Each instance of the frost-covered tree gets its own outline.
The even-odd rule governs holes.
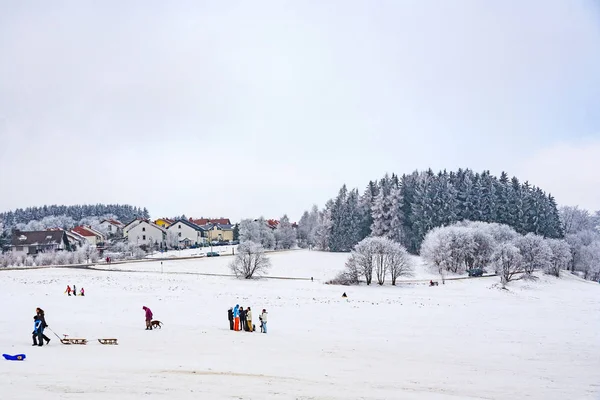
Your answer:
[[[266,274],[271,265],[269,258],[266,255],[262,246],[258,243],[247,241],[238,245],[237,253],[234,260],[230,265],[231,271],[239,278],[249,279]]]
[[[252,242],[259,243],[266,249],[273,249],[275,246],[275,236],[272,229],[268,225],[265,219],[262,217],[255,221],[249,219],[245,219],[240,222],[240,242],[242,243],[250,241]]]
[[[523,258],[517,247],[510,243],[503,243],[498,246],[492,257],[492,262],[495,268],[496,272],[500,275],[503,288],[508,284],[521,269],[522,267]]]
[[[401,186],[393,189],[390,195],[391,205],[390,216],[391,214],[390,228],[387,237],[399,243],[405,243],[405,220],[404,207],[403,192]]]
[[[280,220],[275,230],[275,237],[278,249],[289,249],[293,248],[296,244],[296,232],[289,220],[288,216],[284,215]]]
[[[584,279],[589,279],[595,281],[600,281],[600,241],[593,241],[590,245],[582,247],[581,252],[581,261],[579,267],[579,269],[583,274]]]
[[[560,218],[565,234],[575,234],[581,231],[590,230],[594,230],[594,221],[588,210],[577,207],[564,206],[559,209]]]
[[[401,276],[411,276],[413,272],[413,263],[406,249],[398,243],[394,242],[390,242],[386,256],[387,258],[388,269],[390,273],[391,282],[395,287],[397,279]]]
[[[568,244],[565,240],[553,239],[546,239],[546,242],[550,249],[552,253],[549,263],[545,271],[547,274],[559,277],[561,269],[567,269],[571,260],[571,250]]]
[[[368,286],[372,283],[374,275],[379,285],[384,285],[387,276],[391,276],[393,285],[395,285],[398,277],[405,275],[409,275],[412,271],[412,264],[406,250],[399,244],[389,239],[380,237],[369,237],[364,239],[356,245],[349,258],[346,265],[346,271],[338,277],[337,281],[343,281],[349,284],[354,283],[358,283],[358,278],[363,276]]]
[[[531,276],[535,269],[545,271],[550,267],[552,255],[552,252],[546,241],[540,236],[529,232],[527,235],[520,237],[513,241],[513,243],[519,250],[522,257],[522,267],[527,276]]]
[[[385,193],[382,189],[376,197],[372,207],[372,218],[373,222],[371,228],[371,234],[374,236],[385,237],[389,235],[391,230],[393,214],[392,209],[392,202],[391,193]]]
[[[459,226],[449,226],[436,228],[430,231],[423,242],[421,249],[421,254],[423,258],[431,264],[434,265],[439,273],[443,270],[454,273],[460,272],[469,268],[469,261],[474,259],[476,254],[476,243],[471,229]]]

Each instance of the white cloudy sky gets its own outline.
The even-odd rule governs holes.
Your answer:
[[[0,1],[0,210],[43,204],[124,203],[147,206],[154,217],[184,214],[189,216],[276,217],[287,211],[294,220],[313,203],[323,204],[343,183],[360,188],[387,172],[406,173],[415,169],[468,167],[498,173],[503,170],[553,193],[559,202],[600,210],[600,7],[595,0],[523,0],[285,1],[78,1],[24,2]]]

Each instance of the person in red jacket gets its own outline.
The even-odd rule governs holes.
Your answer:
[[[152,327],[151,322],[153,317],[153,313],[152,312],[148,307],[144,306],[143,305],[143,309],[145,312],[146,330],[152,330]]]

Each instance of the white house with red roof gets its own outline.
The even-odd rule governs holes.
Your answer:
[[[85,238],[90,245],[96,246],[100,243],[103,243],[105,239],[103,234],[101,232],[97,231],[89,226],[75,226],[71,231]]]
[[[126,225],[119,221],[112,219],[104,219],[100,224],[100,228],[108,234],[108,236],[122,236],[123,234],[123,229]]]

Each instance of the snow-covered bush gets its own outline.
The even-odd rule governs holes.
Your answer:
[[[502,286],[505,287],[507,283],[513,280],[514,275],[522,269],[523,258],[519,251],[519,249],[511,243],[503,243],[498,246],[492,257],[492,264],[494,265],[496,273],[500,274]]]
[[[392,284],[395,285],[398,277],[412,274],[412,265],[409,257],[405,249],[398,243],[386,238],[378,237],[369,237],[364,239],[356,245],[349,258],[346,264],[346,270],[337,276],[333,281],[338,281],[347,282],[347,284],[358,284],[359,277],[363,277],[369,286],[373,279],[373,273],[376,276],[378,285],[383,285],[388,275],[392,277]]]
[[[238,245],[237,252],[234,260],[230,265],[231,270],[237,277],[241,277],[248,279],[265,274],[267,272],[271,265],[269,258],[265,254],[264,249],[260,244],[249,241],[247,241]]]
[[[56,253],[52,252],[47,252],[45,253],[41,253],[36,256],[36,264],[39,266],[43,266],[56,265],[55,261],[56,255]]]
[[[559,277],[561,269],[567,269],[571,260],[571,250],[567,242],[563,240],[553,239],[546,239],[546,242],[550,249],[552,253],[550,260],[550,262],[546,268],[545,273]]]
[[[547,270],[551,264],[552,252],[546,241],[540,236],[529,232],[527,235],[518,237],[512,242],[519,250],[523,258],[522,263],[522,267],[527,276],[531,277],[534,270]]]

